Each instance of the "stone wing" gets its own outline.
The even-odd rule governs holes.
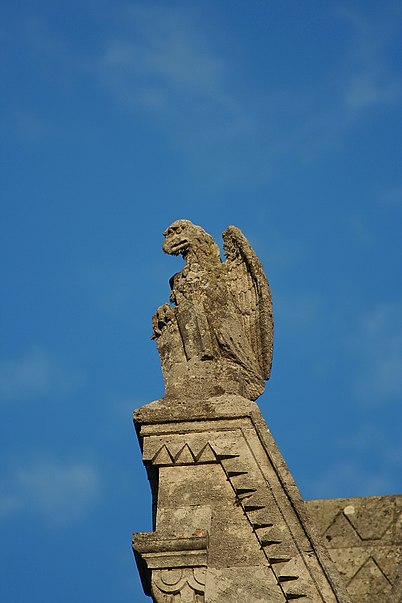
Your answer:
[[[273,340],[273,321],[272,300],[269,285],[261,264],[251,245],[239,229],[234,226],[229,226],[223,233],[223,247],[226,258],[225,264],[227,273],[228,286],[233,296],[234,301],[242,321],[244,330],[248,337],[261,371],[261,376],[265,379],[269,379],[272,362]]]

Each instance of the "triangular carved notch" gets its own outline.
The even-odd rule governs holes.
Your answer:
[[[173,464],[173,459],[166,445],[163,445],[158,451],[155,455],[152,460],[152,463],[156,465],[168,465]]]
[[[176,465],[177,464],[191,464],[195,462],[195,459],[193,454],[191,450],[188,445],[189,444],[185,444],[180,450],[177,454],[174,460]]]
[[[292,559],[282,567],[277,577],[280,583],[285,582],[297,580],[299,578],[300,570],[297,563],[295,559]]]
[[[283,541],[283,537],[281,533],[278,529],[273,528],[273,529],[267,531],[262,534],[259,537],[260,542],[263,547],[268,546],[275,544],[279,544]]]
[[[196,457],[196,462],[201,464],[206,463],[216,463],[217,461],[216,455],[209,443],[207,443],[201,450]]]
[[[240,487],[234,487],[235,491],[238,497],[244,500],[244,498],[249,497],[255,492],[256,492],[256,489],[254,488]]]

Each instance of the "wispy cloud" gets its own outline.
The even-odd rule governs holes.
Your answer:
[[[48,118],[34,114],[31,110],[27,109],[23,111],[15,109],[6,115],[3,115],[0,121],[0,129],[3,136],[16,140],[20,143],[26,144],[35,143],[43,140],[54,134],[55,128],[50,123]]]
[[[398,484],[393,476],[387,474],[383,467],[379,468],[374,471],[367,467],[367,463],[356,461],[352,459],[343,460],[327,468],[324,474],[317,478],[309,490],[310,495],[309,498],[325,498],[381,495],[395,493]]]
[[[196,153],[198,162],[202,156],[208,175],[213,168],[208,162],[208,157],[218,166],[220,179],[239,178],[246,174],[266,179],[283,156],[295,156],[304,163],[315,161],[322,152],[340,145],[345,133],[357,120],[361,109],[397,102],[402,91],[400,76],[387,55],[388,46],[395,44],[395,33],[398,16],[389,10],[382,11],[382,21],[345,8],[334,15],[338,26],[347,22],[350,26],[349,47],[331,72],[321,75],[313,85],[304,87],[290,81],[268,83],[263,77],[250,95],[239,83],[245,76],[241,71],[245,66],[235,65],[215,47],[213,34],[206,28],[202,11],[196,15],[190,10],[179,11],[162,7],[133,8],[126,16],[125,25],[114,38],[110,39],[97,63],[97,72],[109,90],[131,109],[148,111],[169,134],[176,144]]]
[[[310,486],[311,497],[321,498],[332,497],[365,496],[397,493],[400,489],[402,468],[402,452],[400,442],[392,441],[382,428],[372,423],[362,423],[356,431],[345,437],[340,437],[338,441],[339,454],[337,454],[337,460],[320,476]]]
[[[126,14],[126,22],[132,29],[126,37],[119,36],[109,41],[99,61],[99,69],[105,80],[128,105],[160,111],[186,110],[192,102],[192,111],[197,109],[201,113],[203,109],[201,102],[210,102],[227,107],[233,100],[224,92],[223,79],[225,68],[223,60],[211,49],[207,41],[193,21],[193,16],[190,11],[178,11],[170,8],[147,8],[133,7]]]
[[[137,118],[142,115],[163,133],[174,148],[185,152],[187,160],[197,166],[197,172],[203,173],[204,181],[211,181],[217,186],[228,181],[237,180],[251,169],[255,172],[266,172],[265,161],[261,160],[261,152],[257,153],[259,159],[250,159],[250,141],[259,133],[255,118],[236,87],[229,84],[230,74],[234,67],[214,47],[213,37],[205,26],[205,15],[197,14],[194,8],[154,7],[132,8],[123,16],[115,36],[110,36],[96,62],[88,62],[89,67],[101,81],[106,89]]]
[[[356,369],[357,375],[354,388],[355,395],[360,403],[379,405],[402,399],[402,302],[385,302],[375,307],[362,318],[357,331],[352,340],[352,348],[353,356],[358,362]]]
[[[371,68],[353,75],[345,91],[345,100],[347,105],[354,110],[372,106],[398,102],[402,88],[401,83],[392,76],[385,77],[383,73]]]
[[[241,181],[253,184],[268,180],[282,162],[295,159],[304,164],[315,162],[327,151],[342,146],[347,138],[345,134],[368,109],[394,105],[402,96],[401,78],[392,55],[396,48],[401,18],[400,10],[382,6],[376,14],[345,7],[332,14],[335,28],[349,27],[341,55],[307,85],[292,77],[292,71],[278,79],[269,77],[269,70],[261,69],[261,75],[254,76],[255,65],[247,65],[247,55],[240,60],[223,51],[220,32],[214,29],[210,13],[192,5],[170,6],[135,3],[131,6],[118,4],[108,16],[107,27],[99,46],[84,50],[62,36],[53,34],[50,26],[34,22],[26,26],[27,38],[35,56],[50,62],[60,85],[74,88],[83,78],[102,83],[104,90],[141,121],[148,120],[164,134],[174,148],[183,151],[203,182],[213,182],[214,186]],[[13,126],[19,136],[34,138],[47,134],[45,121],[28,115]],[[238,49],[238,40],[231,39],[229,26],[226,33],[229,48]],[[327,17],[333,9],[323,7],[323,15]]]
[[[61,527],[81,519],[95,504],[101,492],[101,482],[98,472],[94,466],[86,462],[65,463],[47,459],[38,461],[27,466],[17,468],[11,477],[3,479],[3,492],[0,496],[0,519],[5,520],[22,514],[26,516],[35,516],[50,525]]]
[[[398,186],[391,187],[385,190],[380,194],[379,201],[381,205],[391,208],[402,208],[402,185],[396,185]]]
[[[363,13],[354,8],[344,6],[339,12],[340,16],[352,27],[353,39],[349,54],[349,72],[346,76],[344,90],[344,100],[348,108],[353,111],[383,105],[394,104],[400,100],[402,92],[402,77],[399,69],[393,68],[389,54],[393,46],[398,46],[398,40],[401,34],[402,14],[399,6],[391,3],[386,10],[380,10],[370,16],[367,10]]]
[[[12,402],[18,400],[34,398],[38,396],[45,396],[55,393],[63,393],[76,386],[79,381],[78,376],[68,372],[62,368],[56,360],[40,348],[35,348],[22,357],[11,360],[5,360],[0,363],[0,401],[5,402]]]

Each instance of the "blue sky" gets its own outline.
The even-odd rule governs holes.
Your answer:
[[[390,494],[402,492],[401,408],[402,390],[402,247],[401,6],[399,2],[224,0],[153,2],[86,0],[23,2],[3,2],[0,18],[2,92],[1,97],[1,307],[0,384],[0,445],[1,600],[12,603],[145,601],[130,550],[131,532],[151,530],[150,494],[131,420],[131,410],[163,395],[162,379],[155,345],[150,340],[152,312],[169,297],[168,278],[181,268],[181,259],[163,255],[161,232],[176,218],[187,218],[203,226],[220,242],[221,231],[231,223],[241,228],[262,260],[272,289],[276,326],[273,372],[259,405],[305,498]]]

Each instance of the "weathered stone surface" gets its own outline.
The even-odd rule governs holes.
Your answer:
[[[154,524],[156,533],[162,539],[179,540],[199,534],[208,534],[205,568],[205,588],[200,601],[233,603],[244,600],[250,603],[265,601],[282,603],[295,600],[325,603],[349,601],[338,574],[325,549],[312,532],[302,499],[295,484],[255,403],[238,396],[223,396],[195,404],[192,400],[173,405],[166,398],[144,406],[134,414],[144,459],[151,481],[158,484],[154,491],[156,512]],[[135,536],[133,543],[137,556],[141,557],[144,583],[152,584],[153,567],[137,545]],[[165,600],[154,585],[154,601],[170,601],[167,590]]]
[[[290,601],[306,603],[402,603],[402,573],[400,569],[402,496],[304,502],[254,400],[261,394],[271,369],[273,334],[272,304],[268,283],[260,263],[249,243],[237,228],[229,227],[223,234],[226,261],[222,263],[217,245],[203,229],[186,220],[178,220],[165,231],[164,252],[183,255],[186,267],[171,279],[171,303],[160,306],[153,318],[153,337],[157,342],[165,383],[165,397],[135,410],[134,419],[153,495],[153,534],[133,534],[133,547],[145,591],[157,603],[282,603]]]
[[[165,383],[165,397],[199,399],[227,393],[238,394],[251,399],[257,398],[264,391],[264,380],[269,378],[272,360],[273,324],[271,296],[268,283],[258,258],[243,234],[235,226],[228,227],[223,234],[226,261],[222,263],[218,247],[210,235],[201,228],[186,220],[177,220],[164,232],[165,238],[163,249],[166,253],[176,255],[181,254],[186,262],[183,270],[170,279],[171,291],[170,300],[173,305],[165,304],[158,308],[153,318],[153,337],[157,341]]]
[[[345,581],[349,593],[355,603],[400,603],[402,598],[402,496],[380,496],[340,499],[304,501],[312,519],[320,533],[331,557]]]

